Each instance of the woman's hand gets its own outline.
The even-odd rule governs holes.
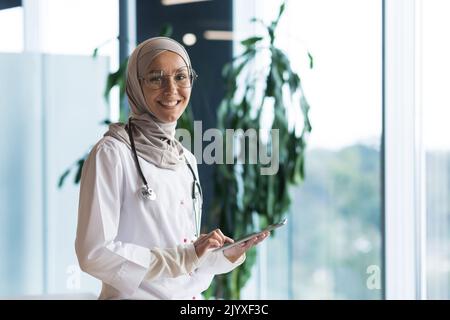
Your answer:
[[[208,249],[213,249],[221,247],[227,242],[232,243],[234,242],[234,240],[226,236],[222,233],[220,229],[216,229],[211,232],[207,234],[202,234],[194,243],[195,250],[198,258],[204,255]]]
[[[261,234],[250,239],[243,243],[228,249],[225,249],[224,252],[225,257],[231,262],[233,263],[239,259],[239,257],[252,247],[255,246],[267,238],[270,234],[270,232],[265,232]]]

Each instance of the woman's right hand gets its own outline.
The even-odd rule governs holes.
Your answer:
[[[204,255],[209,249],[213,249],[221,247],[227,242],[233,244],[234,240],[226,236],[222,233],[220,229],[216,229],[207,234],[201,234],[200,236],[194,243],[195,250],[198,258]]]

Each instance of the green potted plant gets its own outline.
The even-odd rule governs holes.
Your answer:
[[[226,84],[226,94],[222,101],[218,111],[218,126],[222,131],[224,141],[231,138],[226,136],[225,129],[244,130],[252,129],[258,133],[254,141],[244,144],[247,156],[251,144],[264,146],[269,151],[277,141],[270,139],[264,141],[259,133],[262,128],[262,115],[266,101],[271,99],[274,115],[271,128],[279,130],[278,153],[279,169],[275,175],[261,175],[262,163],[250,164],[249,161],[238,162],[235,155],[233,164],[218,164],[215,176],[215,188],[213,204],[211,210],[213,217],[213,225],[219,225],[224,233],[237,238],[265,227],[280,220],[287,214],[291,201],[288,188],[297,184],[303,179],[307,136],[312,130],[308,116],[309,106],[303,91],[299,75],[292,70],[289,59],[285,53],[275,45],[275,35],[278,24],[285,10],[285,3],[283,3],[275,20],[268,25],[258,19],[252,19],[252,22],[263,24],[266,31],[264,35],[251,37],[241,42],[245,51],[222,69]],[[241,290],[249,278],[251,270],[256,260],[256,250],[252,249],[247,252],[247,258],[243,265],[228,274],[218,276],[206,294],[207,298],[239,299]],[[286,101],[291,101],[291,106],[300,108],[303,116],[302,130],[300,135],[296,135],[296,123],[293,129],[288,127],[287,108]],[[257,58],[268,51],[271,62],[260,69],[255,68]],[[245,80],[244,93],[238,91],[238,84],[243,76]],[[300,98],[297,102],[291,98],[297,93]],[[312,56],[308,53],[311,69],[313,64]],[[262,89],[257,83],[263,81]],[[257,106],[254,101],[260,101]]]

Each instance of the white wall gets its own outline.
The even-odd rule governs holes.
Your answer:
[[[62,173],[78,159],[83,156],[100,137],[106,128],[99,123],[108,116],[108,109],[102,96],[109,67],[108,58],[94,59],[88,56],[71,56],[32,54],[12,54],[0,54],[0,86],[1,90],[0,109],[4,122],[0,128],[2,156],[0,164],[0,178],[2,182],[0,192],[0,262],[0,296],[14,296],[18,295],[87,292],[99,293],[99,282],[80,272],[77,265],[74,249],[78,201],[78,185],[73,184],[74,172],[68,177],[63,189],[58,189],[57,184]]]

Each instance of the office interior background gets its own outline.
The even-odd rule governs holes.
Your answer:
[[[293,199],[287,226],[258,248],[257,261],[250,280],[242,292],[242,299],[450,299],[450,98],[448,91],[450,68],[450,45],[448,41],[450,5],[449,0],[286,0],[287,10],[280,23],[277,37],[278,45],[288,54],[294,70],[298,71],[311,106],[310,114],[313,130],[308,141],[305,181],[291,191]],[[221,68],[242,50],[240,41],[261,31],[250,19],[256,17],[267,22],[273,20],[282,0],[206,0],[200,1],[152,0],[0,0],[0,108],[3,121],[0,131],[0,179],[0,298],[96,298],[101,283],[79,269],[74,249],[79,189],[72,173],[61,188],[57,186],[61,174],[87,152],[106,130],[103,119],[119,119],[119,91],[111,90],[108,103],[103,96],[107,74],[115,71],[137,43],[157,35],[166,23],[172,25],[174,38],[185,45],[200,76],[191,100],[194,118],[203,121],[203,129],[215,127],[217,106],[225,93]],[[211,166],[201,165],[199,169],[207,205],[211,195]],[[308,52],[314,57],[314,68],[309,69]]]

